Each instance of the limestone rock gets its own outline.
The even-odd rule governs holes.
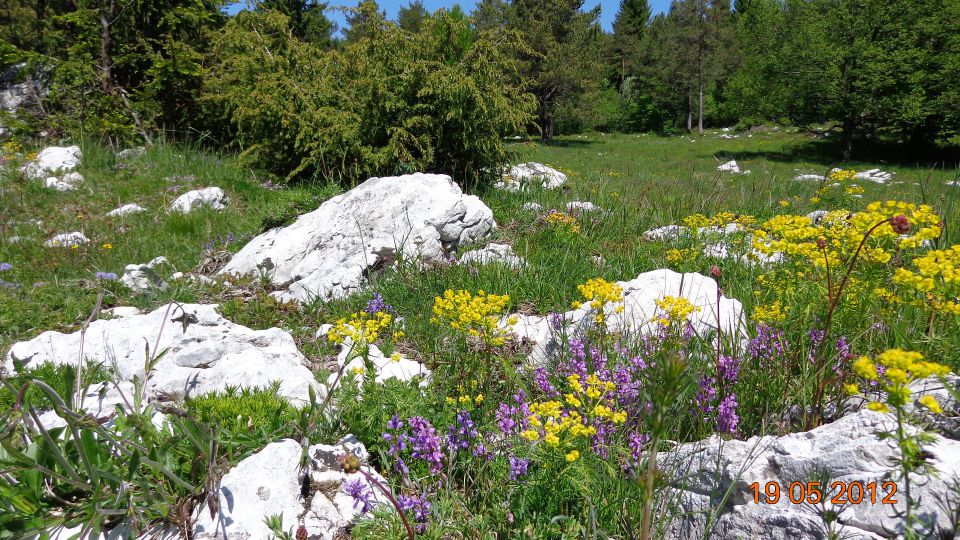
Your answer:
[[[159,265],[169,264],[165,257],[159,256],[147,263],[143,264],[130,264],[126,266],[121,277],[121,282],[135,292],[146,292],[154,289],[165,290],[169,287],[167,284],[160,276],[156,269]]]
[[[395,177],[372,178],[349,191],[325,202],[317,209],[301,216],[292,225],[273,229],[253,239],[221,270],[221,274],[242,275],[264,275],[284,289],[273,294],[282,300],[306,301],[318,297],[323,299],[340,298],[360,289],[366,281],[366,273],[375,268],[391,264],[400,256],[420,263],[443,264],[449,251],[484,238],[495,226],[492,211],[477,197],[463,194],[449,176],[420,173]]]
[[[890,182],[895,174],[887,172],[875,168],[856,173],[855,179],[864,181],[868,181],[880,184],[884,184]]]
[[[151,356],[167,351],[156,363],[147,382],[147,397],[164,400],[186,395],[197,395],[224,390],[227,386],[246,387],[265,387],[274,381],[280,381],[279,394],[297,405],[308,402],[308,387],[314,387],[319,395],[325,395],[307,365],[307,359],[298,351],[291,335],[281,329],[255,330],[230,322],[217,313],[215,304],[184,304],[158,308],[150,313],[92,322],[87,329],[83,351],[86,359],[102,363],[112,368],[119,381],[143,380],[147,355],[145,345],[149,345]],[[6,372],[13,373],[13,358],[17,358],[29,368],[48,363],[76,363],[80,353],[81,336],[79,331],[70,334],[48,331],[31,340],[13,344],[5,358]]]
[[[145,212],[146,209],[134,203],[130,203],[121,206],[111,211],[106,214],[107,217],[118,217],[136,213]]]
[[[142,146],[124,149],[116,153],[116,158],[120,160],[126,160],[134,158],[143,156],[146,152],[146,148]]]
[[[78,146],[71,146],[67,147],[48,147],[39,152],[36,158],[32,161],[21,167],[21,172],[31,179],[41,180],[47,177],[51,173],[55,174],[63,172],[69,172],[76,168],[80,163],[82,152]]]
[[[566,204],[566,208],[568,212],[587,212],[598,211],[602,209],[593,203],[588,201],[571,201]]]
[[[295,440],[287,439],[273,443],[239,463],[221,479],[219,513],[212,519],[207,505],[198,509],[192,537],[198,540],[243,539],[251,540],[271,538],[272,534],[265,524],[266,518],[282,514],[284,531],[296,531],[300,525],[304,525],[309,538],[317,540],[332,540],[350,526],[363,508],[355,507],[353,499],[343,490],[345,482],[363,482],[373,507],[385,502],[385,496],[360,473],[345,474],[340,469],[336,459],[346,450],[364,459],[368,452],[351,434],[334,445],[313,445],[307,451],[309,465],[305,471],[300,468],[302,448]],[[309,500],[305,499],[302,492],[305,476],[310,478]],[[375,470],[367,472],[379,482],[386,482]]]
[[[877,505],[864,500],[863,504],[836,506],[827,499],[824,509],[839,512],[840,535],[845,538],[887,538],[902,532],[903,522],[895,514],[904,510],[906,498],[902,490],[896,494],[897,505],[881,504],[883,481],[895,481],[902,486],[903,482],[895,477],[894,462],[897,452],[893,441],[880,439],[876,433],[896,427],[891,416],[864,410],[807,432],[727,441],[715,436],[700,442],[685,444],[660,456],[661,467],[688,496],[686,510],[693,512],[681,518],[677,528],[695,533],[673,538],[702,537],[707,523],[706,513],[712,509],[718,513],[708,539],[755,538],[827,538],[816,505],[792,504],[785,492],[792,482],[807,482],[822,474],[830,481],[877,483]],[[911,476],[914,499],[923,502],[916,514],[927,526],[938,525],[949,529],[950,517],[937,501],[951,490],[951,485],[960,474],[960,442],[935,435],[933,443],[923,448],[930,453],[928,462],[938,470],[937,476],[924,473]],[[755,482],[762,486],[775,481],[781,488],[781,499],[773,504],[755,504],[751,484]],[[727,504],[719,504],[726,495]]]
[[[367,358],[375,370],[374,381],[381,384],[390,379],[395,379],[401,382],[410,381],[417,377],[421,378],[420,386],[426,386],[432,371],[419,362],[408,358],[402,354],[398,354],[396,358],[384,355],[377,345],[371,343],[368,347]],[[348,338],[341,344],[337,359],[341,378],[351,376],[358,380],[365,376],[364,371],[367,367],[362,357],[357,356],[353,342]],[[339,380],[336,372],[328,377],[327,384],[330,391],[334,389]],[[326,336],[333,325],[325,324],[315,333],[318,338]]]
[[[217,210],[224,208],[227,200],[224,191],[218,187],[209,187],[204,189],[193,190],[183,194],[175,200],[171,205],[170,210],[174,212],[189,213],[200,208],[205,207]]]
[[[458,260],[458,264],[468,265],[472,264],[479,265],[484,265],[494,263],[503,265],[513,269],[520,269],[526,266],[526,261],[514,252],[512,246],[505,244],[492,243],[480,249],[472,250],[462,254]]]
[[[45,247],[64,247],[68,248],[81,245],[88,244],[90,241],[84,234],[78,231],[58,234],[44,242]]]
[[[743,308],[739,301],[720,295],[718,300],[718,285],[712,278],[696,273],[681,274],[668,269],[663,269],[642,273],[632,280],[617,282],[623,289],[624,294],[623,313],[616,313],[616,306],[609,303],[604,306],[607,325],[611,332],[631,333],[635,335],[655,334],[657,328],[654,319],[658,312],[655,301],[666,296],[684,297],[701,310],[692,314],[689,320],[695,332],[703,337],[719,328],[723,333],[738,339],[744,339],[746,335]],[[528,358],[535,366],[544,363],[557,347],[556,338],[559,330],[565,328],[569,335],[591,322],[589,304],[577,309],[553,316],[540,316],[518,315],[516,324],[510,325],[505,317],[501,324],[519,337],[531,340],[535,345]]]
[[[801,174],[794,177],[793,180],[798,181],[816,181],[821,182],[826,180],[826,177],[816,174]]]
[[[538,184],[544,189],[557,189],[566,183],[567,179],[566,175],[548,166],[534,162],[529,162],[515,165],[502,175],[501,180],[494,184],[496,188],[512,192],[517,192],[527,188],[532,184]]]
[[[544,208],[543,205],[537,202],[531,202],[533,201],[522,204],[522,209],[526,211],[539,212],[543,211]]]
[[[138,308],[130,306],[117,306],[119,307],[110,308],[102,310],[101,313],[115,318],[127,317],[135,315],[140,315],[142,312]]]

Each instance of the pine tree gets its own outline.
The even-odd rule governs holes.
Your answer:
[[[430,16],[428,12],[425,8],[421,0],[413,0],[406,6],[399,8],[397,21],[400,28],[407,31],[415,33],[419,32],[423,26],[426,19]]]
[[[325,16],[325,12],[328,4],[315,2],[314,0],[261,0],[255,8],[260,11],[272,10],[286,15],[290,20],[290,28],[296,38],[323,47],[330,47],[333,42],[333,35],[336,31],[337,25]]]
[[[619,10],[613,23],[613,43],[616,57],[619,63],[620,80],[621,87],[628,74],[632,74],[633,68],[639,54],[639,48],[647,29],[651,13],[649,4],[647,0],[621,0]]]

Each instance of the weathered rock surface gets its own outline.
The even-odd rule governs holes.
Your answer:
[[[821,182],[827,180],[823,175],[813,174],[801,174],[794,177],[793,180],[798,181],[816,181]]]
[[[512,167],[502,175],[501,180],[494,184],[496,188],[512,192],[517,192],[527,188],[531,185],[537,184],[545,189],[557,189],[566,183],[568,177],[561,172],[546,165],[532,162],[518,164]]]
[[[159,256],[144,264],[130,264],[126,266],[120,279],[123,284],[135,292],[146,292],[155,289],[166,290],[168,286],[156,269],[162,265],[169,264],[166,258],[162,256]]]
[[[78,231],[73,232],[57,234],[44,242],[44,246],[49,247],[70,247],[88,244],[90,241],[84,234]]]
[[[528,211],[538,212],[543,211],[544,208],[543,205],[537,202],[531,202],[527,202],[522,205],[522,209]]]
[[[640,274],[634,280],[617,282],[623,288],[624,300],[622,313],[616,313],[616,305],[608,303],[603,307],[610,332],[630,332],[635,335],[654,334],[657,330],[657,324],[654,319],[658,312],[655,301],[666,296],[684,297],[701,310],[692,314],[689,320],[695,332],[703,337],[719,329],[725,334],[741,340],[745,335],[745,321],[741,302],[719,295],[717,284],[712,278],[696,273],[681,274],[668,269],[660,269]],[[518,315],[516,324],[510,326],[506,320],[501,324],[519,337],[531,340],[535,345],[527,359],[536,365],[543,364],[558,347],[557,336],[564,327],[568,335],[591,323],[590,310],[588,304],[579,308],[554,317],[544,316]]]
[[[327,299],[342,297],[362,287],[370,270],[390,264],[399,257],[426,263],[444,263],[448,252],[483,238],[495,227],[492,211],[477,197],[463,194],[449,176],[419,173],[395,177],[372,178],[353,189],[323,203],[318,209],[301,216],[292,225],[273,229],[253,239],[221,270],[222,274],[245,275],[264,275],[285,289],[274,294],[280,299],[306,301],[316,297]]]
[[[876,433],[896,428],[891,416],[864,410],[810,431],[782,436],[754,437],[745,441],[724,441],[716,436],[703,441],[683,445],[660,456],[661,467],[673,478],[673,484],[681,493],[678,510],[689,513],[674,523],[672,538],[704,537],[709,512],[716,512],[711,532],[705,536],[712,539],[757,538],[827,538],[821,515],[825,509],[838,512],[838,531],[843,538],[893,538],[903,532],[903,522],[895,513],[904,511],[906,500],[903,481],[896,476],[894,461],[898,453],[893,441],[880,439]],[[949,530],[951,518],[937,501],[954,493],[952,486],[960,474],[960,442],[935,435],[933,443],[924,448],[930,453],[927,461],[939,471],[937,475],[921,474],[911,476],[912,497],[923,502],[917,514],[926,527],[939,526]],[[791,483],[814,481],[821,475],[849,486],[852,482],[877,483],[877,503],[871,503],[869,490],[860,504],[832,505],[830,499],[838,490],[823,489],[830,494],[823,505],[791,504],[787,491]],[[775,504],[755,503],[751,485],[754,481],[761,486],[760,501],[766,501],[762,488],[772,481],[780,486],[781,496]],[[895,481],[900,488],[895,497],[897,504],[882,504],[885,481]]]
[[[602,209],[593,203],[589,201],[571,201],[566,204],[566,208],[568,212],[587,212],[598,211]]]
[[[83,176],[77,172],[70,172],[59,178],[57,177],[49,177],[44,180],[45,187],[53,189],[57,191],[71,191],[77,189],[77,184],[83,181]]]
[[[308,401],[308,389],[312,386],[322,395],[323,391],[289,333],[279,329],[255,330],[230,322],[217,313],[215,304],[185,304],[172,307],[168,314],[165,306],[146,314],[94,321],[87,329],[83,350],[85,358],[112,367],[119,381],[130,381],[144,376],[148,345],[151,357],[166,350],[151,372],[147,385],[148,397],[163,400],[178,396],[203,394],[224,389],[228,386],[245,387],[263,387],[280,380],[279,394],[297,404]],[[35,367],[45,363],[76,363],[80,355],[81,336],[79,331],[70,334],[48,331],[31,340],[13,344],[4,360],[8,374],[13,371],[13,357],[25,362],[25,367]]]
[[[738,163],[734,159],[726,162],[719,165],[716,169],[717,171],[726,172],[730,172],[734,174],[750,174],[751,170],[741,170]]]
[[[458,262],[465,265],[484,265],[493,263],[500,264],[515,269],[519,269],[526,266],[526,261],[514,252],[512,246],[505,244],[492,243],[479,249],[465,252],[459,257]]]
[[[21,172],[29,178],[37,180],[43,180],[51,174],[55,174],[72,171],[80,164],[82,153],[78,146],[71,146],[67,147],[48,147],[39,152],[36,158],[32,161],[21,167]]]
[[[121,206],[107,213],[106,216],[111,217],[118,217],[136,213],[145,212],[146,209],[134,203],[130,203]]]
[[[296,441],[288,439],[273,443],[238,464],[222,478],[220,485],[219,513],[211,520],[209,508],[205,505],[198,510],[192,536],[197,540],[230,539],[268,539],[273,535],[264,523],[267,518],[282,514],[284,532],[295,532],[302,524],[311,540],[331,540],[341,537],[345,528],[352,524],[363,508],[355,507],[353,498],[344,491],[346,481],[361,481],[370,493],[370,501],[374,507],[385,502],[385,496],[360,473],[344,474],[336,461],[344,452],[344,448],[364,461],[368,459],[367,451],[351,434],[334,445],[313,445],[307,451],[310,466],[305,470],[301,470],[302,447]],[[309,477],[310,492],[303,498],[304,477]],[[385,484],[385,480],[375,471],[367,470],[376,480]]]
[[[857,180],[868,181],[880,184],[888,183],[893,178],[894,174],[889,172],[886,172],[876,168],[856,173],[855,177]]]
[[[227,200],[226,195],[222,189],[218,187],[209,187],[190,191],[178,197],[171,205],[170,210],[174,212],[189,213],[200,208],[223,209]]]
[[[79,409],[96,418],[106,427],[112,427],[115,413],[118,406],[125,410],[129,411],[135,402],[135,387],[131,382],[121,381],[117,383],[103,382],[94,384],[87,388],[83,394]],[[67,422],[53,410],[48,410],[38,415],[40,422],[45,429],[50,429],[65,426]],[[164,414],[154,411],[152,421],[157,427],[161,426],[166,418]],[[72,404],[72,396],[63,396],[68,404]]]

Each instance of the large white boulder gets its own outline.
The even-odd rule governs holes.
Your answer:
[[[55,174],[72,171],[80,164],[82,153],[78,146],[70,146],[68,147],[48,147],[39,152],[35,159],[20,168],[21,172],[29,178],[36,180],[42,180],[51,174]]]
[[[197,512],[192,536],[197,540],[245,539],[249,540],[266,539],[274,536],[264,521],[270,517],[282,515],[283,532],[295,532],[301,526],[305,527],[309,539],[332,540],[339,537],[361,512],[363,506],[355,506],[353,498],[345,492],[344,485],[348,482],[362,482],[373,508],[386,502],[385,496],[361,473],[345,474],[336,460],[345,453],[344,448],[364,461],[368,458],[365,448],[351,434],[334,445],[314,445],[307,449],[308,464],[306,468],[301,467],[302,448],[295,440],[287,439],[272,443],[253,455],[241,461],[221,479],[218,510],[211,518],[209,506],[203,505]],[[370,475],[385,485],[385,480],[375,471],[365,468]],[[305,484],[316,490],[306,494],[302,493]]]
[[[284,289],[273,294],[283,300],[301,300],[339,298],[357,290],[365,283],[365,274],[372,268],[389,264],[399,257],[426,263],[443,263],[447,253],[460,245],[472,243],[486,236],[495,226],[492,211],[476,196],[464,195],[449,176],[419,173],[395,177],[372,178],[349,191],[325,202],[317,209],[301,216],[292,225],[273,229],[253,239],[221,270],[221,274],[246,275],[263,275]]]
[[[632,280],[617,282],[623,289],[624,300],[622,313],[616,313],[617,305],[609,303],[604,306],[607,328],[614,333],[630,333],[634,335],[656,334],[657,328],[656,317],[658,313],[657,300],[665,296],[684,297],[699,309],[690,316],[689,321],[697,335],[705,337],[719,329],[722,333],[736,340],[743,340],[747,334],[742,304],[738,300],[719,295],[716,281],[710,277],[695,273],[681,274],[668,269],[661,269],[642,273]],[[579,308],[568,312],[551,321],[551,316],[518,315],[516,324],[510,325],[506,318],[502,324],[520,338],[527,338],[535,344],[528,358],[533,365],[541,365],[552,355],[558,345],[557,340],[563,328],[568,335],[592,321],[590,306],[586,304]]]
[[[678,498],[681,512],[688,512],[674,525],[673,538],[706,537],[714,539],[756,538],[827,538],[818,511],[829,510],[839,513],[840,536],[844,538],[889,538],[903,533],[902,513],[906,504],[903,480],[896,477],[895,460],[898,454],[894,440],[878,438],[878,432],[895,429],[896,423],[890,415],[863,410],[807,432],[751,438],[745,441],[725,440],[715,436],[700,442],[685,444],[660,456],[661,469],[673,478],[670,485],[681,486],[686,496]],[[936,468],[938,474],[922,473],[911,476],[912,497],[922,503],[915,513],[920,522],[950,529],[950,514],[937,500],[952,491],[951,484],[960,474],[960,442],[935,435],[932,443],[923,447],[928,454],[927,463]],[[832,505],[829,496],[823,505],[791,503],[787,491],[791,483],[815,481],[820,475],[848,486],[853,482],[876,482],[877,500],[871,503],[869,490],[860,504]],[[770,482],[779,486],[781,495],[776,504],[754,503],[753,483],[759,484],[761,501],[767,501],[762,489]],[[899,488],[895,496],[896,504],[882,504],[885,481],[894,481]],[[704,536],[708,513],[716,512],[711,533]],[[823,494],[838,492],[827,485]],[[727,505],[718,504],[726,496]]]
[[[512,167],[502,175],[501,180],[494,184],[496,188],[512,192],[518,192],[534,184],[538,184],[544,189],[557,189],[566,183],[568,177],[563,173],[546,165],[534,162],[520,163]]]
[[[170,310],[165,306],[146,314],[96,321],[90,324],[83,339],[79,331],[70,334],[48,331],[31,340],[13,344],[5,358],[6,373],[13,373],[13,359],[17,358],[29,368],[48,363],[61,364],[78,362],[82,341],[85,360],[99,362],[111,367],[120,381],[143,379],[148,347],[150,356],[161,356],[148,376],[147,391],[149,397],[163,400],[186,395],[200,395],[229,387],[265,387],[275,380],[280,382],[278,393],[295,404],[308,402],[310,386],[321,396],[324,391],[307,367],[307,359],[298,351],[291,334],[279,329],[255,330],[230,322],[217,313],[215,304],[176,304]]]
[[[174,212],[189,213],[200,208],[206,207],[217,210],[224,208],[227,200],[225,193],[220,187],[209,187],[190,191],[178,197],[171,205],[170,210]]]

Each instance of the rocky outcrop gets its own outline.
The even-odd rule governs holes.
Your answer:
[[[147,382],[147,397],[163,401],[186,395],[200,395],[229,387],[265,387],[275,380],[280,382],[278,393],[294,403],[307,403],[310,386],[324,393],[308,368],[306,358],[299,352],[291,335],[281,329],[255,330],[230,322],[217,313],[215,304],[177,304],[169,307],[165,306],[146,314],[96,321],[90,324],[85,334],[48,331],[31,340],[14,344],[6,355],[4,368],[11,374],[16,359],[28,368],[47,363],[77,363],[82,348],[85,360],[98,362],[112,368],[118,381],[132,381],[136,378],[144,379],[148,357],[159,357],[149,374]]]
[[[210,187],[191,191],[180,196],[171,204],[170,208],[171,212],[189,213],[200,208],[208,208],[216,210],[223,209],[227,201],[226,195],[222,189],[218,187]]]
[[[675,517],[671,529],[671,538],[704,537],[714,539],[762,538],[781,539],[804,538],[819,539],[828,537],[823,517],[830,511],[839,514],[833,531],[843,538],[894,538],[903,533],[902,513],[906,505],[905,483],[898,476],[894,465],[898,452],[893,440],[879,438],[878,433],[895,429],[895,422],[890,415],[863,410],[807,432],[725,441],[717,436],[699,442],[686,444],[660,456],[660,466],[671,478]],[[955,483],[960,476],[960,442],[936,435],[926,449],[927,463],[937,470],[937,474],[923,473],[911,476],[912,499],[923,501],[922,507],[915,512],[923,528],[933,537],[936,526],[951,530],[951,514],[937,502],[956,493]],[[794,504],[787,493],[792,482],[828,481],[824,494],[831,493],[822,504]],[[842,482],[846,487],[857,481],[864,486],[876,482],[876,503],[867,487],[859,504],[832,504],[831,498],[840,489],[829,490],[833,482]],[[769,503],[762,489],[769,483],[779,486],[780,494],[778,501]],[[896,504],[883,504],[883,497],[894,488],[885,481],[897,484]],[[759,502],[754,497],[753,483],[760,487]],[[714,515],[708,532],[708,515]],[[798,497],[800,487],[795,487],[794,497]]]
[[[386,502],[385,496],[361,473],[343,473],[337,459],[346,452],[354,453],[363,463],[369,459],[366,449],[355,437],[349,435],[334,445],[313,445],[307,449],[308,465],[301,469],[302,447],[293,439],[285,439],[271,444],[239,463],[221,479],[218,510],[212,518],[207,505],[198,509],[192,535],[196,540],[245,539],[266,539],[274,536],[264,521],[273,516],[282,516],[282,531],[293,534],[302,526],[311,540],[331,540],[342,537],[343,533],[364,510],[345,490],[346,483],[362,482],[361,490],[369,495],[370,510]],[[371,477],[386,486],[385,481],[377,472],[364,467]]]
[[[157,267],[164,265],[169,265],[168,260],[162,256],[157,256],[149,262],[144,264],[130,264],[126,266],[120,279],[122,283],[130,289],[136,292],[146,292],[154,289],[165,290],[169,287],[157,271]]]
[[[495,184],[496,188],[511,192],[517,192],[528,188],[532,185],[537,185],[544,189],[556,189],[564,185],[568,177],[562,172],[543,164],[532,162],[518,164],[512,167],[503,174],[500,181]]]
[[[253,239],[221,270],[222,274],[265,276],[282,290],[274,293],[279,299],[306,301],[315,298],[329,299],[342,297],[361,288],[366,280],[367,273],[392,263],[399,258],[425,263],[444,264],[450,251],[483,238],[495,227],[492,211],[477,197],[463,194],[449,176],[419,173],[395,177],[372,178],[351,190],[325,202],[317,209],[301,216],[292,225],[273,229]]]
[[[48,147],[39,152],[34,160],[21,167],[20,171],[29,178],[37,180],[43,180],[49,176],[72,171],[80,164],[82,153],[78,146],[71,146],[67,147]]]
[[[616,282],[623,288],[624,301],[622,313],[616,313],[616,305],[609,303],[603,306],[608,328],[613,333],[631,333],[638,336],[652,334],[658,329],[655,320],[658,310],[655,301],[666,296],[684,297],[699,309],[688,318],[696,334],[704,336],[719,329],[725,334],[736,339],[743,339],[745,335],[745,322],[743,308],[739,301],[719,294],[716,281],[709,277],[696,273],[681,274],[668,269],[662,269],[644,273],[629,281]],[[519,337],[531,340],[535,344],[528,358],[533,365],[543,365],[558,347],[557,337],[563,333],[571,335],[591,323],[589,304],[557,316],[518,315],[516,324],[510,325],[506,319],[502,324]]]

